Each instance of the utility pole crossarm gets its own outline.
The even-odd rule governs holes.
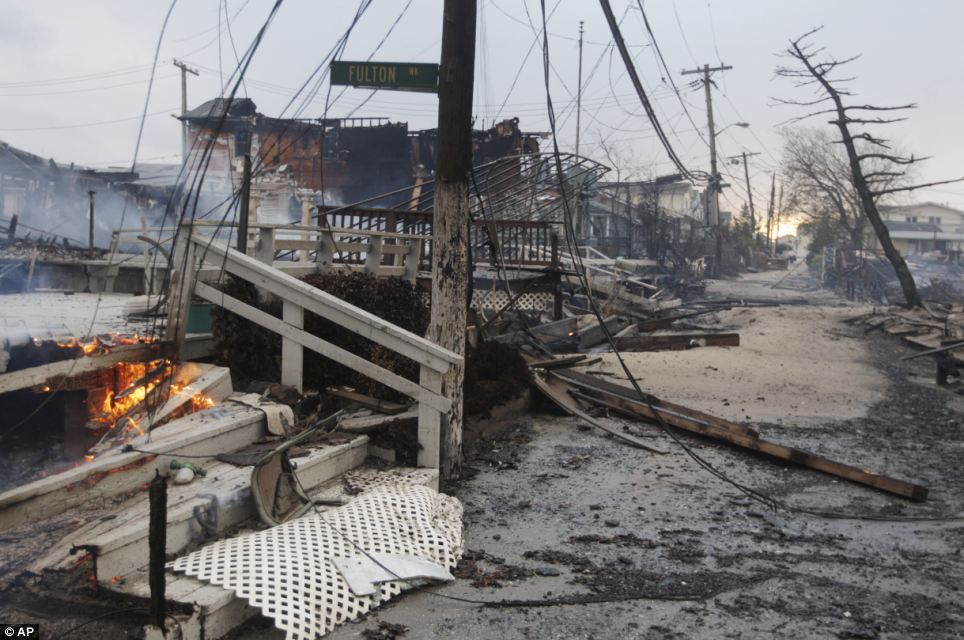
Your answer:
[[[189,73],[195,76],[199,76],[198,70],[191,68],[184,62],[174,59],[172,64],[181,70],[181,117],[185,116],[187,112],[187,74]],[[188,133],[188,126],[186,122],[182,121],[182,162],[186,162]]]
[[[699,74],[710,73],[718,71],[724,71],[731,70],[733,67],[730,65],[722,65],[715,67],[709,67],[709,65],[704,65],[703,67],[691,70],[682,70],[681,75]]]

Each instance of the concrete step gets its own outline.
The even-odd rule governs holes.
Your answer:
[[[186,576],[167,574],[167,598],[170,603],[190,608],[192,614],[178,616],[182,640],[216,640],[224,636],[252,617],[260,614],[260,610],[249,606],[245,599],[236,597],[233,592]],[[360,492],[374,487],[405,483],[436,487],[438,483],[438,471],[433,469],[384,468],[380,465],[365,465],[315,484],[313,489],[307,488],[309,495],[316,499],[340,499],[347,502]],[[150,593],[146,569],[140,568],[115,581],[103,583],[104,587],[141,599],[149,599]],[[298,473],[308,473],[303,462]],[[318,507],[324,510],[332,507]]]

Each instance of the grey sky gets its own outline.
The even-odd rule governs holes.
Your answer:
[[[781,144],[774,125],[803,112],[789,107],[771,107],[771,96],[806,98],[806,94],[772,75],[786,40],[822,23],[826,27],[814,40],[840,58],[862,52],[863,57],[851,65],[857,100],[883,104],[918,102],[910,121],[877,130],[915,154],[936,156],[918,170],[921,181],[964,176],[964,151],[958,113],[964,101],[964,82],[954,66],[961,60],[960,25],[964,23],[964,3],[948,0],[915,3],[892,0],[810,0],[803,2],[768,0],[649,0],[645,6],[654,32],[697,125],[706,128],[703,94],[689,89],[679,70],[722,61],[735,67],[720,78],[714,101],[718,128],[745,119],[751,129],[729,128],[720,137],[720,157],[747,150],[764,152],[750,163],[756,197],[765,198]],[[0,6],[0,140],[56,160],[93,165],[130,164],[154,49],[168,1],[5,0]],[[617,54],[601,56],[610,39],[600,7],[592,0],[545,0],[550,12],[550,51],[553,64],[569,89],[575,92],[578,22],[585,19],[583,153],[606,162],[598,141],[606,139],[612,152],[644,175],[673,172],[644,117],[635,114],[639,107]],[[180,109],[180,83],[171,58],[179,57],[201,69],[200,77],[189,77],[189,107],[220,93],[219,66],[227,77],[236,63],[218,0],[179,0],[165,36],[140,157],[145,162],[173,162],[179,158],[178,124],[168,115]],[[480,0],[479,47],[476,81],[476,111],[478,119],[518,116],[524,130],[547,130],[540,48],[533,49],[511,94],[508,89],[534,39],[523,0]],[[249,72],[247,90],[262,112],[275,116],[345,29],[358,3],[346,1],[286,0]],[[659,70],[634,2],[612,1],[645,83],[677,151],[688,165],[706,169],[709,154]],[[375,59],[432,62],[439,58],[442,0],[412,0],[411,6]],[[437,101],[434,95],[379,91],[356,115],[387,116],[416,128],[434,127]],[[376,0],[352,35],[343,59],[366,59],[405,5],[405,0]],[[238,52],[245,50],[272,4],[271,0],[226,0]],[[561,124],[560,141],[564,149],[573,147],[575,128],[568,91],[553,74],[553,97]],[[914,197],[964,207],[964,184],[920,192]],[[330,116],[345,116],[368,96],[368,91],[349,89],[329,110]],[[722,206],[736,209],[745,199],[745,189],[733,179]],[[314,118],[324,114],[325,87],[303,115]],[[541,19],[538,0],[528,0],[529,15],[538,28]]]

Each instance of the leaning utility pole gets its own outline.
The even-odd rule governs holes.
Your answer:
[[[730,159],[734,164],[742,157],[742,163],[744,167],[745,179],[750,217],[750,238],[751,258],[752,260],[752,249],[755,243],[756,223],[755,212],[749,175],[747,158],[761,154],[758,152],[744,152],[737,156],[731,156]]]
[[[583,53],[583,21],[579,21],[578,60],[578,71],[577,94],[576,128],[575,149],[575,155],[579,156],[580,146],[581,114],[582,73]]]
[[[431,314],[427,338],[463,357],[465,352],[468,298],[469,256],[469,175],[472,169],[472,108],[475,58],[476,0],[445,0],[443,10],[442,44],[438,86],[439,106],[435,198],[433,225]],[[464,365],[457,362],[442,377],[442,393],[453,402],[447,421],[442,423],[440,472],[443,479],[459,478],[462,467],[462,441]]]
[[[583,21],[579,22],[579,42],[577,92],[576,128],[575,149],[575,155],[579,157],[580,149],[581,111],[582,75],[583,49]],[[575,231],[577,238],[582,236],[583,230],[584,206],[582,189],[580,189],[580,197],[576,204]]]
[[[721,218],[719,210],[719,196],[721,179],[717,168],[716,137],[712,104],[711,83],[710,77],[713,72],[730,70],[733,66],[727,65],[721,65],[717,67],[710,67],[707,63],[701,68],[681,71],[681,75],[702,74],[701,81],[704,87],[707,113],[711,168],[710,186],[712,198],[712,204],[716,217],[716,262],[713,275],[720,276],[722,263],[722,231]],[[708,208],[711,200],[707,198]]]
[[[198,76],[198,71],[187,66],[185,63],[175,59],[172,63],[181,70],[181,117],[183,118],[187,112],[187,74],[189,73]],[[188,123],[182,119],[182,163],[187,161],[188,145]]]
[[[775,186],[775,172],[773,172],[771,182],[771,189],[770,200],[768,208],[767,223],[766,230],[767,228],[767,253],[772,257],[773,253],[772,248],[771,238],[772,220],[774,212],[775,200],[776,195]]]

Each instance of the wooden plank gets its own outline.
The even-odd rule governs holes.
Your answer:
[[[410,408],[409,405],[383,400],[352,390],[344,388],[328,389],[329,395],[345,400],[356,403],[364,407],[383,414],[393,415],[399,414],[406,411]]]
[[[688,333],[684,334],[650,335],[642,336],[626,336],[614,338],[616,349],[622,351],[649,351],[672,350],[684,350],[696,347],[713,346],[721,346],[728,347],[740,345],[740,333]]]
[[[790,462],[916,501],[925,501],[929,490],[925,487],[855,467],[795,448],[782,445],[756,437],[708,425],[689,426],[688,421],[678,421],[672,426]],[[651,407],[645,402],[614,395],[610,396],[600,391],[605,396],[600,405],[617,408],[627,415],[634,415],[641,419],[652,420],[655,407]],[[664,418],[667,424],[672,423]]]
[[[959,341],[939,347],[931,349],[918,353],[902,357],[901,360],[910,360],[926,356],[934,355],[958,349],[964,348],[964,341]]]
[[[757,432],[747,426],[680,405],[665,401],[654,396],[647,395],[645,399],[657,409],[666,421],[673,419],[685,419],[700,424],[714,426],[721,429],[754,437],[758,437]],[[639,396],[633,388],[596,378],[591,375],[569,369],[554,371],[553,375],[560,377],[574,384],[588,393],[599,391],[609,394],[634,400],[638,400]]]
[[[534,360],[527,362],[527,366],[531,368],[552,368],[565,367],[585,360],[588,356],[584,354],[576,354],[541,360]]]
[[[159,344],[134,344],[115,347],[107,354],[82,357],[19,370],[0,375],[0,394],[45,384],[65,376],[73,377],[111,367],[120,362],[141,362],[158,358],[160,354]]]
[[[634,436],[603,424],[583,411],[575,400],[568,393],[569,386],[557,378],[545,380],[538,376],[534,376],[533,380],[537,388],[548,398],[567,413],[578,418],[595,427],[633,446],[656,453],[663,454],[668,452],[651,445]]]
[[[382,428],[416,424],[418,420],[418,408],[410,408],[408,411],[394,415],[376,415],[344,419],[338,423],[338,429],[342,431],[353,433],[368,433]]]
[[[366,376],[417,400],[421,403],[427,403],[439,411],[449,411],[451,407],[450,400],[384,368],[378,366],[348,351],[312,335],[203,283],[198,282],[196,286],[196,295],[207,300],[300,344],[326,357],[342,364]]]

